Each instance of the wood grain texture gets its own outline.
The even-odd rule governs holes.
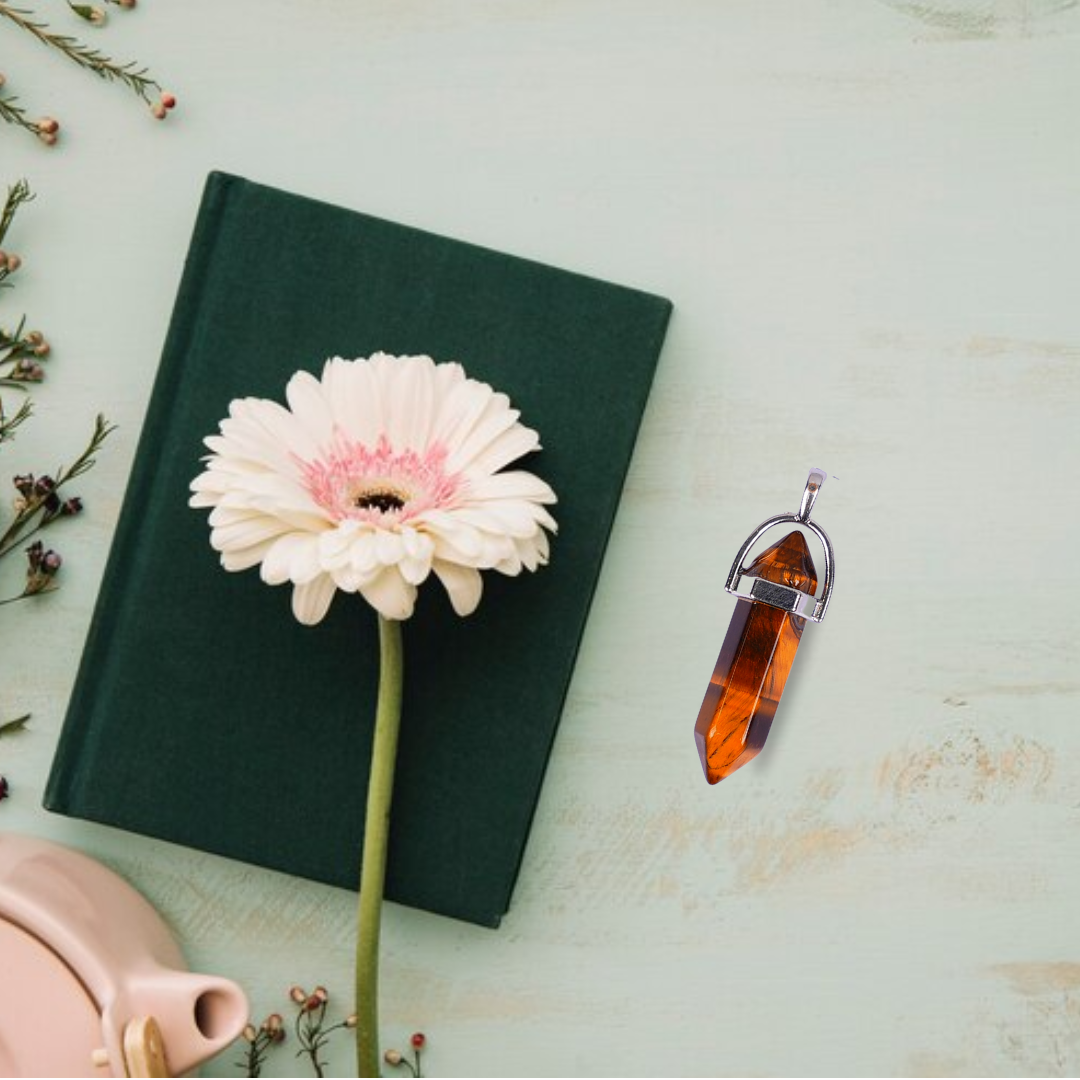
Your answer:
[[[0,826],[53,836],[101,857],[139,885],[173,923],[194,965],[239,979],[260,1015],[283,1006],[288,984],[321,981],[343,996],[349,983],[353,897],[334,890],[45,814],[38,805],[160,349],[203,176],[214,167],[672,296],[676,310],[510,916],[495,934],[394,907],[387,908],[384,1019],[388,1042],[427,1030],[432,1075],[1075,1074],[1080,1068],[1080,944],[1072,927],[1080,899],[1080,727],[1076,723],[1080,637],[1069,545],[1080,524],[1075,489],[1080,397],[1080,309],[1075,304],[1080,217],[1080,5],[1062,0],[677,0],[673,1],[325,0],[318,5],[191,0],[114,18],[108,48],[149,61],[181,98],[162,131],[111,91],[6,33],[3,68],[25,101],[65,122],[62,152],[1,131],[3,177],[27,175],[40,194],[11,236],[27,263],[3,310],[26,309],[57,346],[35,420],[4,455],[5,475],[74,456],[98,406],[123,426],[82,489],[89,512],[54,536],[66,556],[63,591],[40,605],[3,608],[5,707],[34,710],[32,729],[0,746],[14,796],[0,808]],[[827,621],[808,630],[765,753],[715,790],[700,778],[692,723],[734,603],[722,591],[728,563],[749,530],[768,515],[793,510],[811,465],[830,472],[815,513],[836,545],[839,577]],[[235,1075],[227,1055],[207,1072]]]

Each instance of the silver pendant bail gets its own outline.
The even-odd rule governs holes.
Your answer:
[[[746,540],[733,562],[727,581],[726,591],[741,599],[759,601],[814,622],[820,622],[824,617],[832,595],[835,578],[835,559],[831,542],[822,528],[811,520],[811,513],[827,474],[822,469],[814,468],[810,471],[798,513],[778,515],[765,521]],[[825,559],[824,576],[820,596],[805,593],[792,587],[745,575],[745,560],[756,543],[770,528],[787,523],[801,525],[817,536],[823,546]]]
[[[808,522],[814,505],[821,488],[826,478],[825,471],[813,467],[810,472],[798,514],[798,520],[802,523]]]

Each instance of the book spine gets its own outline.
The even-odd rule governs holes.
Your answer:
[[[167,444],[165,433],[172,417],[177,388],[184,374],[185,359],[200,327],[203,292],[214,256],[217,236],[231,191],[244,181],[226,174],[211,172],[205,186],[168,331],[121,510],[68,708],[42,801],[47,810],[78,816],[86,796],[79,781],[88,771],[83,767],[95,750],[97,702],[110,678],[109,632],[121,621],[118,614],[125,605],[140,603],[138,584],[139,544],[144,510],[149,505],[162,446]]]

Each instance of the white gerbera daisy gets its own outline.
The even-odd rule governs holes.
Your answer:
[[[226,570],[239,571],[261,564],[261,578],[269,584],[293,583],[293,612],[299,621],[313,626],[323,618],[337,589],[360,593],[384,618],[403,621],[412,615],[418,587],[433,571],[445,586],[456,613],[466,616],[476,609],[482,593],[481,569],[515,575],[548,562],[548,536],[557,525],[544,506],[557,501],[550,486],[528,471],[499,471],[521,456],[539,448],[538,433],[522,425],[507,396],[466,376],[460,364],[436,363],[428,356],[393,356],[380,352],[365,360],[329,359],[320,379],[305,371],[293,375],[286,388],[288,408],[267,399],[234,399],[218,434],[204,440],[211,451],[204,471],[192,483],[191,507],[210,508],[211,542]]]

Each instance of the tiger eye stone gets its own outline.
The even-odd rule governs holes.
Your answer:
[[[763,603],[742,599],[738,600],[695,726],[697,746],[708,783],[715,784],[759,754],[766,740],[807,620]],[[794,531],[752,561],[745,574],[813,593],[817,584],[817,574],[803,533]]]

